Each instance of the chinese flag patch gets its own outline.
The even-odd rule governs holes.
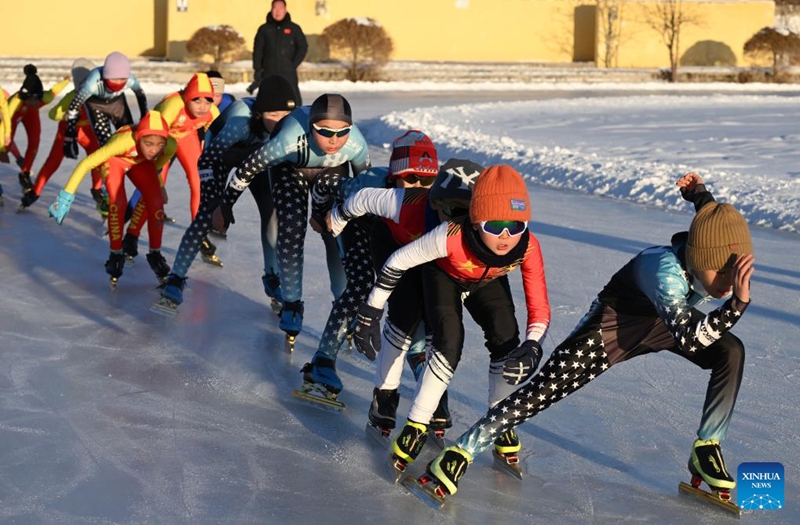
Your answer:
[[[291,34],[291,29],[289,28],[285,28],[284,31],[285,34]]]

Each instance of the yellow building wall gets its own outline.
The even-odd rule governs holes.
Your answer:
[[[78,0],[74,1],[58,0],[0,0],[0,11],[3,21],[3,34],[0,40],[0,56],[101,57],[113,51],[119,51],[132,56],[144,55],[155,56],[164,56],[166,49],[166,26],[164,22],[164,14],[168,0]]]
[[[385,26],[395,45],[394,60],[516,61],[566,62],[600,60],[604,45],[594,0],[288,0],[288,10],[307,35],[319,35],[325,27],[342,18],[369,16]],[[184,13],[177,10],[179,0],[79,0],[72,2],[61,0],[0,0],[6,31],[0,44],[0,56],[100,57],[115,49],[130,55],[164,56],[177,60],[185,58],[185,43],[198,28],[209,25],[228,24],[241,33],[250,49],[257,29],[265,21],[271,0],[184,0],[188,8]],[[742,46],[758,29],[773,24],[775,8],[771,0],[720,0],[686,3],[703,24],[684,28],[681,44],[682,54],[698,42],[713,40],[728,48],[739,65],[743,65]],[[625,6],[621,40],[616,66],[621,67],[664,67],[668,65],[668,53],[658,36],[645,22],[645,8],[641,0],[617,0]]]
[[[763,27],[773,26],[775,18],[775,6],[773,0],[743,1],[716,1],[683,2],[684,15],[693,21],[683,26],[680,35],[680,51],[681,63],[691,63],[693,57],[700,55],[707,57],[721,65],[745,65],[750,62],[743,55],[743,44]],[[669,52],[661,37],[646,21],[652,19],[653,2],[637,1],[609,1],[605,4],[617,5],[619,9],[620,38],[616,66],[634,68],[669,67]],[[601,66],[605,47],[602,12],[598,11],[597,63]]]
[[[343,18],[354,17],[371,17],[384,26],[395,44],[394,60],[537,61],[573,61],[573,12],[560,10],[562,0],[326,0],[327,12],[317,14],[315,0],[288,0],[287,7],[293,21],[301,26],[306,35],[320,34],[325,27]],[[212,24],[229,24],[242,34],[251,48],[258,27],[265,22],[271,1],[235,0],[188,0],[190,6],[186,12],[178,13],[172,0],[168,12],[168,25],[170,58],[182,58],[185,48],[185,43],[198,28]]]

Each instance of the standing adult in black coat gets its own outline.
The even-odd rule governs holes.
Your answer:
[[[273,0],[271,4],[271,10],[266,19],[266,23],[260,26],[255,37],[253,53],[254,82],[248,87],[247,91],[252,94],[259,85],[261,78],[274,74],[282,76],[288,80],[295,90],[297,105],[302,105],[298,82],[297,69],[304,59],[308,49],[307,40],[300,26],[292,22],[284,0]]]

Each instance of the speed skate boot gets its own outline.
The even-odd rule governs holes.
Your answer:
[[[698,488],[701,481],[705,481],[710,488],[722,499],[726,501],[730,499],[730,490],[736,486],[735,480],[727,471],[718,440],[706,440],[696,439],[693,445],[688,467],[692,475],[692,486]]]
[[[452,421],[448,406],[448,396],[446,390],[440,400],[439,404],[432,417],[429,426],[434,435],[434,443],[442,449],[444,448],[444,440],[445,430],[452,427]],[[418,381],[422,375],[426,362],[426,355],[424,351],[418,352],[413,352],[409,351],[406,356],[406,360],[414,375],[416,381]]]
[[[160,297],[156,303],[150,308],[152,312],[169,317],[174,317],[177,313],[177,308],[183,301],[182,296],[183,290],[185,286],[186,278],[170,273],[166,278],[163,283]]]
[[[179,305],[183,302],[182,295],[185,285],[186,279],[185,277],[181,277],[171,272],[165,279],[163,288],[161,292],[161,296],[168,299],[177,305]]]
[[[330,394],[338,394],[343,389],[343,385],[335,369],[335,362],[321,353],[316,353],[311,362],[306,364],[303,368],[303,381],[307,383],[323,387]]]
[[[392,444],[392,453],[390,460],[393,468],[395,472],[395,476],[399,478],[406,470],[408,466],[416,460],[424,446],[428,436],[428,431],[426,425],[408,420],[399,434]]]
[[[206,236],[201,243],[200,251],[202,260],[207,263],[215,266],[222,267],[223,263],[216,254],[216,247]]]
[[[135,258],[138,254],[138,238],[130,233],[126,233],[123,238],[123,253],[124,253],[126,262],[130,265],[135,264]]]
[[[376,387],[373,390],[373,399],[368,414],[369,421],[371,426],[378,430],[383,437],[387,438],[396,425],[396,413],[399,402],[399,394],[396,389],[390,390],[383,390]]]
[[[338,393],[342,390],[343,386],[335,370],[335,362],[323,354],[317,353],[310,363],[306,363],[301,370],[303,374],[303,381],[301,389],[292,391],[292,395],[323,409],[339,412],[345,410],[345,405],[337,400]]]
[[[164,283],[171,270],[170,267],[161,253],[160,250],[150,250],[146,257],[147,260],[151,268],[159,281]]]
[[[122,252],[116,251],[111,251],[108,259],[105,264],[105,271],[110,277],[110,281],[112,289],[115,289],[119,278],[122,274],[125,261],[125,257]]]
[[[452,427],[452,421],[448,405],[448,394],[446,390],[441,397],[438,405],[432,416],[429,427],[434,432],[435,443],[443,449],[445,430]]]
[[[109,204],[108,197],[102,189],[91,189],[90,192],[92,197],[96,204],[96,208],[103,218],[108,216]]]
[[[19,183],[23,192],[24,193],[32,189],[33,185],[30,172],[26,171],[21,171],[18,176]]]
[[[28,207],[29,207],[39,199],[39,196],[35,194],[35,193],[32,189],[25,192],[22,196],[18,211],[21,211]]]
[[[262,281],[266,295],[271,299],[271,307],[275,312],[279,314],[283,305],[282,293],[280,287],[280,279],[276,273],[266,271],[262,277]]]
[[[425,485],[432,480],[436,486],[431,488],[437,496],[444,498],[447,494],[454,495],[458,489],[458,483],[465,473],[472,460],[471,454],[458,447],[454,446],[445,449],[427,465],[426,474],[419,479],[421,485]]]
[[[516,433],[513,429],[509,429],[495,439],[493,453],[494,463],[497,467],[520,480],[522,479],[522,472],[519,463],[519,453],[521,446],[519,439]]]
[[[302,328],[303,315],[304,309],[302,301],[293,301],[295,302],[284,303],[280,313],[279,328],[285,332],[290,351],[293,351],[296,336],[298,335]]]

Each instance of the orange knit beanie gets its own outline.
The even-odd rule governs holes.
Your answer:
[[[521,175],[513,168],[507,165],[497,165],[486,168],[477,179],[473,189],[470,207],[470,218],[472,223],[487,221],[507,220],[527,222],[531,220],[528,189]]]

